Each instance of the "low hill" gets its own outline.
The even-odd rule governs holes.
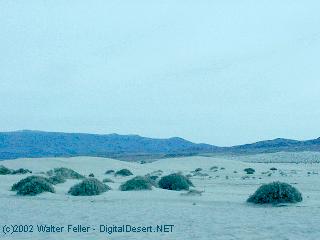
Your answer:
[[[47,132],[23,130],[24,131],[6,132],[0,133],[0,159],[9,159],[39,157],[64,157],[87,156],[107,157],[128,160],[159,158],[164,158],[182,156],[214,154],[251,154],[281,152],[292,152],[311,151],[320,152],[320,138],[312,140],[302,141],[278,138],[273,140],[262,141],[254,143],[230,147],[219,147],[203,143],[197,144],[178,137],[163,139],[148,138],[137,135],[124,135],[112,134],[100,135],[96,134],[74,133]]]
[[[142,137],[137,135],[124,135],[112,134],[102,135],[94,134],[72,133],[45,132],[24,130],[25,131],[5,132],[0,133],[0,159],[12,159],[24,157],[60,157],[83,156],[94,156],[120,158],[137,157],[143,158],[144,156],[153,157],[175,156],[186,155],[192,155],[207,152],[212,152],[216,147],[206,144],[196,144],[178,137],[166,139],[158,139]]]

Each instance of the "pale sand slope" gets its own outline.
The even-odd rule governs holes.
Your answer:
[[[114,189],[99,196],[87,197],[74,197],[66,194],[69,188],[78,181],[69,179],[66,183],[55,186],[56,194],[47,193],[34,197],[24,197],[16,196],[14,192],[9,191],[11,185],[27,175],[5,176],[0,176],[0,228],[5,224],[52,224],[57,225],[80,224],[98,227],[100,224],[117,225],[127,224],[147,226],[161,224],[174,224],[173,233],[115,233],[111,235],[97,232],[89,233],[23,233],[10,236],[0,236],[6,239],[119,239],[184,239],[290,239],[317,239],[320,235],[320,177],[316,173],[320,172],[320,164],[304,164],[281,163],[273,164],[240,162],[242,161],[203,157],[192,157],[160,160],[149,164],[141,164],[101,158],[78,157],[71,158],[23,159],[0,162],[1,164],[14,169],[22,167],[31,169],[35,172],[46,171],[56,167],[68,167],[86,175],[92,172],[100,180],[106,177],[110,177],[116,181],[108,185]],[[205,191],[202,196],[181,196],[179,192],[156,189],[151,191],[129,192],[122,192],[118,190],[119,184],[130,178],[109,176],[104,174],[105,170],[127,168],[137,175],[143,175],[159,169],[163,170],[164,174],[180,171],[186,174],[198,167],[203,168],[203,172],[208,174],[212,177],[192,177],[196,189]],[[246,203],[247,198],[262,183],[267,183],[274,180],[279,180],[294,184],[303,194],[304,199],[302,203],[289,206],[277,207],[268,207],[254,206]],[[255,179],[241,179],[246,175],[242,170],[247,167],[256,168]],[[270,167],[275,167],[284,172],[284,177],[278,171],[269,177],[260,172],[268,171]],[[215,172],[208,170],[213,166],[223,167],[226,169]]]

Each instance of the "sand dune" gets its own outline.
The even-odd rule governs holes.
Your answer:
[[[319,182],[320,164],[292,163],[253,163],[224,158],[196,157],[165,159],[146,164],[134,163],[102,158],[83,157],[70,158],[22,159],[1,162],[4,166],[15,169],[22,167],[30,169],[35,173],[47,171],[55,167],[67,167],[75,170],[82,174],[87,175],[94,173],[96,178],[101,180],[106,177],[112,178],[115,182],[107,184],[114,189],[98,196],[86,197],[76,197],[67,195],[68,188],[80,181],[72,180],[55,186],[56,194],[44,193],[34,197],[26,197],[16,196],[14,192],[9,191],[12,184],[27,175],[10,175],[0,176],[0,226],[7,224],[37,225],[42,224],[52,224],[56,226],[79,225],[97,227],[96,231],[85,233],[37,233],[16,233],[12,235],[0,235],[6,239],[182,239],[317,239],[320,234],[319,226],[320,222],[320,199]],[[163,170],[165,174],[181,171],[186,175],[197,168],[203,168],[202,172],[210,176],[195,176],[191,178],[197,190],[204,191],[201,196],[182,196],[180,192],[171,191],[155,188],[151,191],[123,192],[118,190],[119,185],[132,177],[117,177],[104,175],[105,171],[111,169],[118,170],[122,168],[128,168],[136,175],[143,175],[158,170]],[[260,184],[274,181],[278,180],[294,184],[302,193],[304,199],[302,203],[280,207],[270,207],[254,206],[245,202],[248,196],[254,192]],[[136,226],[154,226],[163,224],[174,225],[172,232],[164,233],[155,232],[149,233],[102,233],[98,231],[99,225],[122,225],[129,224]],[[256,170],[255,174],[245,179],[246,175],[243,169],[250,166]],[[261,173],[267,171],[272,167],[279,169],[270,176]],[[216,172],[209,170],[213,165],[219,167]]]

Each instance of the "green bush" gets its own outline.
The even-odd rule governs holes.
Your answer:
[[[243,170],[248,174],[254,174],[255,170],[252,168],[247,168]]]
[[[117,176],[119,175],[122,176],[129,176],[134,174],[129,170],[127,169],[122,169],[118,171],[114,174]]]
[[[89,177],[94,177],[94,175],[95,174],[91,173],[90,172]]]
[[[2,165],[0,165],[0,175],[7,175],[12,173],[12,170]]]
[[[107,174],[112,174],[116,171],[112,170],[108,170],[104,173]]]
[[[29,182],[34,181],[47,181],[48,183],[48,179],[44,177],[40,176],[36,176],[32,175],[34,176],[29,176],[12,185],[11,190],[12,191],[17,191],[22,188],[22,186]]]
[[[145,177],[137,176],[127,181],[123,184],[120,186],[120,190],[123,191],[129,191],[136,190],[134,191],[141,190],[151,190],[152,188],[152,186],[149,180]]]
[[[195,172],[199,172],[203,170],[202,168],[197,168],[193,171]]]
[[[54,185],[55,185],[59,184],[64,183],[66,182],[65,178],[64,178],[60,175],[54,175],[56,176],[52,176],[48,178],[48,182]]]
[[[18,196],[19,195],[27,195],[34,196],[43,192],[50,192],[54,193],[55,192],[53,187],[51,183],[50,182],[49,183],[47,178],[42,177],[38,176],[30,176],[21,180],[17,183],[12,186],[11,190],[13,191],[17,191]]]
[[[294,187],[289,184],[281,182],[271,182],[273,183],[265,184],[263,185],[258,188],[255,193],[248,198],[247,202],[258,204],[269,204],[288,203],[292,203],[301,202],[302,200],[302,196],[300,192]]]
[[[13,174],[24,174],[31,173],[33,172],[28,169],[21,168],[17,170],[13,170],[12,173]]]
[[[274,167],[273,167],[269,169],[272,171],[276,171],[278,169]]]
[[[160,177],[158,176],[157,176],[152,175],[148,176],[151,180],[155,181]]]
[[[62,167],[58,168],[54,168],[54,169],[47,172],[48,175],[51,176],[61,176],[62,178],[69,179],[81,179],[85,178],[84,176],[71,169]]]
[[[175,173],[173,174],[172,174],[162,177],[159,182],[159,187],[165,189],[178,191],[181,190],[189,190],[189,186],[193,186],[192,182],[186,177],[180,174]]]
[[[71,189],[67,192],[70,194],[74,196],[87,196],[98,195],[107,191],[111,189],[111,188],[98,180],[94,178],[89,178],[85,179],[80,183],[77,184],[70,188]]]
[[[114,183],[114,181],[113,180],[109,178],[105,178],[104,180],[103,178],[103,183],[105,183],[109,182]]]

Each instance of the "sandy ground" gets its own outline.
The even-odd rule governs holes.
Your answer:
[[[97,178],[101,180],[106,177],[112,178],[116,182],[108,184],[114,189],[98,196],[86,197],[75,197],[66,194],[69,188],[79,181],[69,179],[66,183],[55,186],[56,194],[46,193],[33,197],[16,196],[14,192],[9,191],[12,184],[27,175],[12,175],[0,176],[0,216],[1,238],[6,239],[134,239],[245,239],[318,239],[320,235],[320,177],[320,163],[260,163],[209,157],[195,157],[168,159],[161,160],[146,164],[132,163],[102,158],[77,157],[70,158],[22,159],[10,161],[2,161],[1,164],[14,169],[22,167],[30,169],[35,173],[49,170],[55,167],[68,167],[86,175],[93,172]],[[165,174],[180,171],[186,174],[198,167],[203,168],[202,172],[210,175],[205,177],[196,176],[192,178],[195,188],[205,192],[200,196],[182,196],[180,192],[171,191],[154,188],[152,191],[122,192],[118,190],[119,185],[132,177],[116,177],[104,174],[106,170],[128,168],[136,175],[143,175],[161,169]],[[304,200],[298,204],[277,207],[265,206],[256,206],[246,203],[246,199],[263,183],[268,183],[276,180],[284,181],[293,184],[302,192]],[[59,233],[40,233],[35,230],[31,233],[25,233],[3,234],[3,227],[13,225],[31,225],[35,227],[40,224],[60,226],[77,225],[90,226],[93,230],[88,233],[63,232]],[[127,225],[140,226],[174,225],[171,232],[133,233],[107,233],[99,232],[99,225]],[[248,178],[243,169],[250,166],[255,169],[256,173]],[[272,167],[279,168],[271,176],[261,173],[267,171]],[[218,166],[219,170],[215,172],[209,169],[213,166]]]

